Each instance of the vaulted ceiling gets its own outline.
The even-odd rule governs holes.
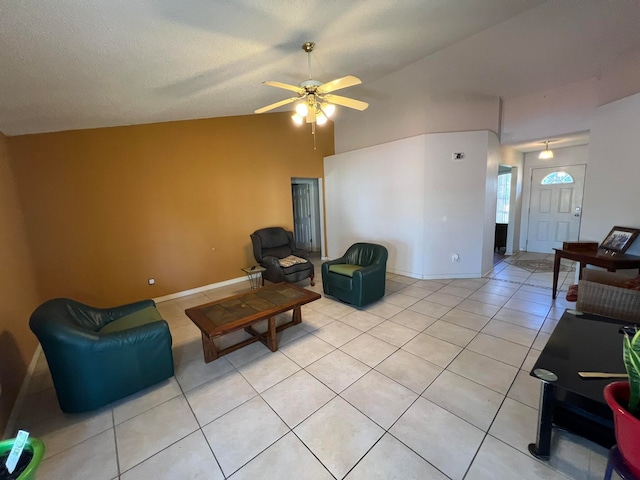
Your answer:
[[[442,62],[477,62],[475,73],[441,79],[445,89],[449,82],[459,91],[477,92],[510,98],[595,76],[610,63],[640,52],[640,2],[634,0],[386,0],[127,0],[0,0],[0,131],[9,135],[223,116],[252,114],[255,109],[287,97],[287,92],[261,85],[261,81],[272,80],[295,84],[307,79],[307,57],[300,47],[306,40],[317,42],[312,56],[313,78],[323,82],[349,74],[359,76],[365,85],[350,88],[347,95],[369,102],[376,96],[364,86],[419,60],[459,44],[465,51]],[[477,33],[495,31],[480,45],[473,41]]]

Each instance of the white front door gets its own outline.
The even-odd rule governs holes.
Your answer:
[[[553,248],[562,248],[562,241],[578,241],[582,209],[583,190],[586,165],[576,165],[572,166],[536,168],[532,169],[531,190],[528,229],[527,246],[526,251],[533,252],[553,253]]]

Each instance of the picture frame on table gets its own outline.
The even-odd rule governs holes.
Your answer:
[[[640,229],[633,228],[614,226],[601,244],[599,248],[609,252],[613,252],[621,254],[625,252],[637,237],[640,232]]]

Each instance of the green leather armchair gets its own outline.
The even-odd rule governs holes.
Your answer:
[[[172,339],[167,322],[162,319],[152,299],[112,308],[95,308],[64,297],[44,302],[31,315],[29,326],[40,342],[50,369],[59,403],[63,412],[76,413],[92,410],[134,393],[173,376],[174,370],[172,351]]]
[[[373,302],[383,297],[385,293],[386,267],[388,252],[384,246],[376,244],[362,243],[356,243],[350,247],[342,257],[322,264],[322,277],[324,293],[347,303],[360,307]]]

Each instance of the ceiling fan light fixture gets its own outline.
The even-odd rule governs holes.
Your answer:
[[[321,106],[322,111],[326,116],[327,118],[331,118],[334,113],[336,108],[334,104],[328,103],[323,103]]]
[[[327,117],[321,112],[317,112],[316,117],[316,121],[317,125],[324,125],[327,121]]]
[[[308,108],[305,102],[298,102],[300,103],[296,104],[295,110],[297,115],[301,117],[306,117],[308,113]]]
[[[550,150],[548,146],[549,142],[545,140],[545,150],[541,151],[538,158],[544,160],[555,158],[552,150]]]
[[[308,78],[296,86],[281,82],[273,81],[261,82],[265,85],[295,92],[297,96],[285,99],[255,110],[256,115],[276,109],[285,105],[294,104],[295,113],[291,118],[298,125],[305,123],[311,124],[311,131],[314,136],[314,149],[316,148],[315,139],[316,126],[326,125],[328,119],[334,115],[337,105],[361,111],[367,109],[369,103],[334,94],[335,91],[361,84],[361,80],[353,75],[349,75],[326,82],[321,82],[312,78],[311,73],[311,53],[316,45],[312,42],[307,42],[301,47],[307,53],[308,69]]]

